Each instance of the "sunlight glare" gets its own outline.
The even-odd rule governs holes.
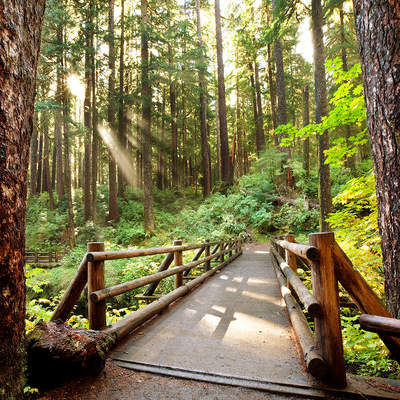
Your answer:
[[[74,74],[71,75],[67,77],[67,84],[71,94],[81,100],[83,100],[85,95],[85,88],[84,84],[80,79],[78,75]]]
[[[99,124],[98,131],[104,142],[112,154],[113,157],[119,168],[121,169],[122,173],[130,186],[134,186],[134,181],[135,175],[133,167],[134,163],[127,151],[120,146],[117,139],[110,129],[102,125]]]

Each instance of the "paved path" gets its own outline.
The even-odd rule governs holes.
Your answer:
[[[206,283],[146,329],[144,335],[138,335],[120,348],[112,355],[114,359],[143,365],[160,366],[183,373],[189,371],[225,377],[242,378],[248,380],[308,386],[307,376],[299,359],[284,305],[266,246],[260,245],[244,250],[244,254]]]

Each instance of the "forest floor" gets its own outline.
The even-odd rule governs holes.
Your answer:
[[[287,400],[298,399],[298,397],[280,395],[256,390],[197,381],[170,377],[134,371],[117,366],[113,361],[108,360],[104,370],[96,377],[81,378],[67,383],[62,386],[43,393],[40,399],[45,400],[126,400],[130,399],[141,400],[228,400],[232,399],[255,400],[267,399],[276,400]]]

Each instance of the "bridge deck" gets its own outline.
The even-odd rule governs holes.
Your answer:
[[[137,332],[126,342],[118,347],[111,357],[121,366],[138,370],[219,383],[250,387],[284,393],[322,397],[326,395],[306,373],[299,356],[285,308],[266,246],[258,245],[245,248],[242,256],[213,277],[204,285],[172,307],[167,313],[156,319],[144,329]],[[350,392],[354,381],[348,388]],[[358,387],[353,390],[361,391]]]

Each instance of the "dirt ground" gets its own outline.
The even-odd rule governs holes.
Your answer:
[[[267,399],[276,400],[288,400],[297,399],[298,397],[287,396],[254,390],[182,379],[168,377],[134,371],[118,367],[111,361],[107,361],[105,369],[96,377],[91,377],[74,380],[62,386],[43,393],[39,398],[43,400],[76,400],[80,399],[95,400],[126,400],[130,399],[141,400],[228,400],[232,399],[255,400]]]

